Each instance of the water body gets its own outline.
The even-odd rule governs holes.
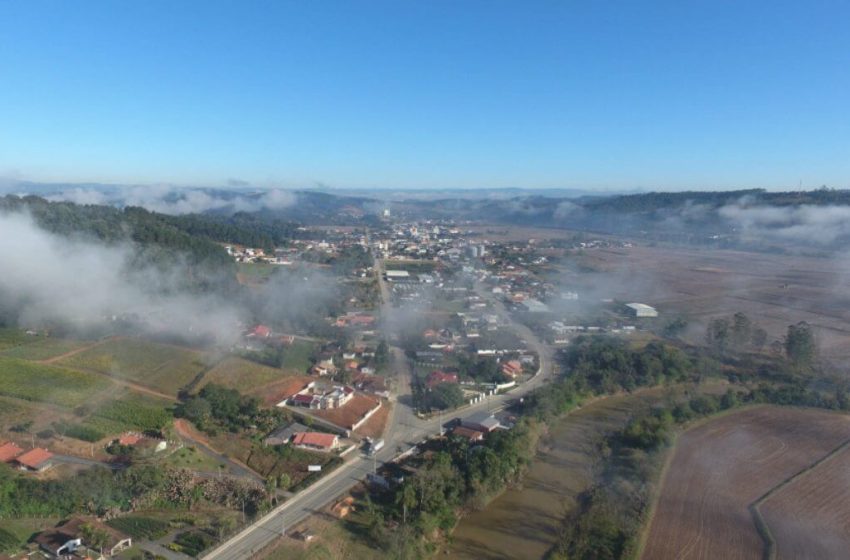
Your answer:
[[[455,530],[447,557],[458,560],[494,560],[541,559],[556,542],[563,518],[576,506],[576,497],[592,483],[592,468],[598,442],[605,433],[622,427],[630,415],[650,407],[664,397],[663,389],[653,389],[639,394],[613,397],[594,402],[552,423],[548,433],[542,438],[535,458],[521,488],[508,490],[484,509],[466,516]]]

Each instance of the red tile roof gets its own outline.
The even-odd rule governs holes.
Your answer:
[[[296,434],[293,441],[295,445],[305,445],[323,448],[332,448],[338,437],[332,434],[313,432],[301,432]]]
[[[298,403],[303,403],[307,404],[312,403],[313,399],[314,399],[313,395],[303,394],[297,394],[292,397],[293,402]]]
[[[252,331],[253,335],[261,337],[267,337],[271,335],[271,330],[269,327],[262,325],[257,325]]]
[[[131,446],[135,445],[144,438],[141,434],[127,433],[120,437],[118,441],[120,445]]]
[[[8,442],[1,446],[0,447],[0,462],[8,462],[10,461],[22,453],[23,453],[23,449],[18,446],[13,442]]]
[[[482,440],[484,436],[483,432],[482,432],[461,426],[454,427],[452,434],[463,437],[471,441],[478,441]]]
[[[427,379],[427,386],[432,387],[441,383],[458,383],[458,378],[457,374],[453,373],[448,373],[438,370],[433,370],[429,375]]]
[[[53,454],[45,449],[39,448],[35,448],[17,457],[16,461],[20,464],[32,469],[37,469],[46,461],[53,457]]]

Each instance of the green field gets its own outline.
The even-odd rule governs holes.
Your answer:
[[[29,344],[42,339],[40,336],[31,336],[26,334],[24,330],[16,328],[0,328],[0,351],[4,351],[8,349],[23,345]]]
[[[316,344],[308,341],[296,340],[292,345],[285,348],[282,367],[278,369],[249,360],[234,356],[229,357],[223,360],[205,374],[202,381],[196,389],[198,390],[206,384],[213,383],[247,392],[254,388],[278,381],[293,375],[304,375],[307,371],[311,364],[310,358],[314,351]]]
[[[146,386],[166,394],[176,395],[180,389],[194,379],[196,375],[206,367],[201,353],[192,350],[135,339],[117,339],[111,340],[61,361],[63,365],[80,369],[97,371]]]
[[[49,403],[72,408],[90,401],[94,395],[111,387],[111,382],[95,374],[82,372],[59,367],[41,364],[0,356],[0,394],[29,401]]]
[[[51,359],[85,346],[89,342],[76,340],[55,338],[38,338],[32,342],[7,349],[2,352],[3,356],[21,359],[38,361]]]
[[[287,375],[281,370],[237,357],[228,357],[206,373],[199,389],[205,384],[213,383],[245,392],[249,389],[281,379]]]
[[[91,416],[84,421],[82,425],[99,431],[107,435],[116,435],[129,430],[159,430],[166,426],[172,419],[172,415],[170,411],[171,403],[167,401],[146,395],[130,393],[118,399],[108,401],[102,404],[92,412]]]
[[[157,539],[167,534],[170,529],[170,525],[167,521],[156,518],[133,515],[115,518],[107,522],[109,526],[130,536],[135,539]]]
[[[310,358],[317,347],[316,343],[302,340],[295,340],[292,345],[285,349],[282,367],[288,373],[293,373],[301,375],[305,374],[311,365]]]
[[[277,265],[262,263],[239,263],[237,269],[238,273],[251,282],[262,282],[268,280],[274,273],[278,269]]]

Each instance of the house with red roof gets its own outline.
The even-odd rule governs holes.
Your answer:
[[[134,446],[140,442],[144,437],[140,434],[131,432],[127,432],[118,438],[118,444],[125,446]]]
[[[260,338],[268,338],[271,334],[271,329],[264,325],[257,325],[250,331],[249,336]]]
[[[501,369],[502,373],[508,377],[513,378],[511,379],[518,377],[522,372],[522,365],[519,360],[510,360],[502,364]]]
[[[471,443],[483,441],[484,437],[484,433],[480,431],[462,426],[457,426],[452,430],[452,434],[466,439]]]
[[[439,370],[433,370],[428,376],[426,382],[427,386],[430,388],[442,383],[458,383],[458,375],[455,373],[449,373]]]
[[[301,432],[296,433],[292,441],[294,446],[303,448],[327,452],[337,448],[339,444],[339,439],[337,435],[327,433],[313,432]]]
[[[42,448],[35,448],[18,456],[14,461],[24,470],[28,470],[38,472],[44,472],[53,466],[53,454],[47,450]]]
[[[21,448],[13,442],[8,442],[0,446],[0,462],[6,463],[10,462],[23,453],[23,449]]]

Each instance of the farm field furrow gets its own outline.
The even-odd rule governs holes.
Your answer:
[[[823,457],[850,438],[850,416],[817,410],[761,406],[747,409],[707,421],[683,433],[678,441],[663,481],[655,515],[650,523],[642,558],[649,560],[680,559],[758,559],[764,550],[764,542],[758,533],[748,510],[749,505],[771,489]]]
[[[850,547],[850,535],[847,530],[850,525],[850,449],[845,449],[776,492],[761,504],[760,510],[771,531],[776,544],[777,559],[816,560],[832,558],[845,558]]]

